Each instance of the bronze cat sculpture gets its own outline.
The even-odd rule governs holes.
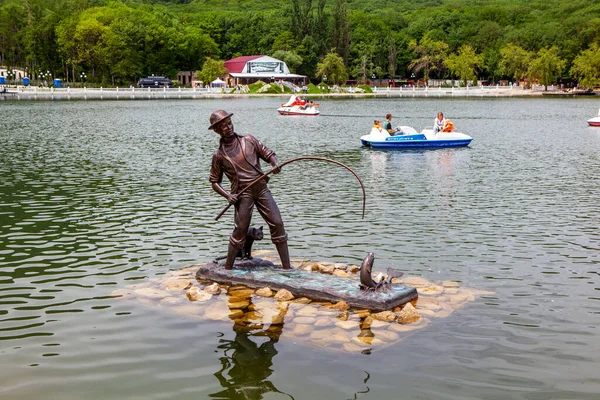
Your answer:
[[[251,254],[252,246],[255,240],[262,240],[264,236],[263,233],[263,227],[261,226],[260,228],[250,227],[246,235],[245,239],[245,243],[243,247],[238,251],[236,255],[236,259],[240,259],[245,260],[253,258]],[[228,256],[224,255],[216,258],[215,261],[224,259]]]
[[[251,252],[252,246],[255,240],[263,240],[263,227],[261,226],[260,228],[250,227],[246,235],[244,247],[240,250],[236,256],[236,258],[248,259],[252,259]]]
[[[390,290],[393,278],[397,278],[402,276],[403,272],[395,270],[391,268],[387,268],[387,277],[383,280],[379,282],[375,282],[372,277],[372,268],[374,261],[374,254],[370,251],[362,262],[360,269],[360,281],[359,288],[364,291],[377,291]]]

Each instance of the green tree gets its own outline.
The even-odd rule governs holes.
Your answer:
[[[500,59],[499,66],[501,75],[505,75],[510,76],[518,80],[525,79],[528,75],[529,65],[532,58],[532,54],[516,44],[510,43],[502,48],[500,51]]]
[[[85,18],[87,19],[80,20],[74,34],[74,40],[76,44],[76,49],[78,56],[78,62],[87,64],[90,68],[92,73],[92,77],[95,77],[97,69],[99,69],[103,60],[104,54],[102,54],[103,40],[104,36],[107,32],[108,28],[94,18]]]
[[[328,22],[329,15],[325,11],[326,0],[318,0],[318,3],[315,17],[313,18],[312,27],[312,35],[315,39],[318,45],[319,53],[319,57],[327,51]]]
[[[558,49],[555,45],[549,48],[544,48],[538,51],[536,58],[534,58],[530,65],[529,70],[530,76],[538,80],[544,87],[547,92],[547,86],[555,83],[565,67],[566,63],[565,60],[561,59],[559,55]]]
[[[501,74],[499,73],[500,67],[499,68],[500,60],[500,51],[497,47],[492,47],[484,50],[483,55],[482,53],[484,67],[487,72],[487,76],[490,82],[496,82],[498,77]]]
[[[449,55],[445,60],[445,64],[451,72],[462,80],[464,85],[467,86],[467,81],[469,80],[476,79],[476,71],[483,63],[483,59],[481,55],[476,54],[473,48],[470,45],[466,44],[460,47],[458,53]]]
[[[398,48],[393,36],[390,34],[387,39],[388,49],[388,55],[387,72],[390,78],[393,79],[396,73],[397,66],[398,60]]]
[[[346,66],[348,61],[350,46],[350,24],[348,20],[346,0],[337,0],[332,15],[333,19],[332,42],[331,41],[332,48],[335,48],[338,55],[342,57]]]
[[[30,65],[34,64],[38,66],[42,65],[46,69],[51,71],[56,78],[56,72],[60,73],[64,66],[66,71],[66,66],[56,49],[56,28],[60,23],[61,19],[67,18],[69,14],[63,1],[28,0],[26,1],[20,1],[27,11],[26,24],[16,37],[20,43],[19,48],[18,65],[23,65],[23,61],[27,61]],[[19,16],[10,15],[14,19]]]
[[[295,73],[296,69],[301,65],[303,61],[301,57],[296,53],[292,51],[286,51],[280,50],[273,53],[271,57],[284,61],[291,73]]]
[[[352,24],[353,29],[351,33],[353,39],[351,44],[349,64],[351,75],[364,83],[374,73],[379,77],[390,68],[389,58],[390,54],[390,38],[391,32],[389,24],[382,19],[373,19],[372,16],[366,13],[357,13],[353,15]]]
[[[217,43],[207,34],[201,29],[195,26],[185,25],[178,29],[179,34],[175,36],[177,40],[175,44],[176,50],[177,64],[178,68],[187,71],[199,69],[205,57],[216,57],[219,53]]]
[[[311,36],[308,35],[303,38],[301,45],[298,48],[298,53],[303,61],[302,65],[298,69],[298,73],[306,75],[310,77],[315,76],[315,72],[319,61],[319,46],[315,39]]]
[[[285,30],[278,35],[274,40],[271,49],[273,52],[280,51],[293,51],[297,47],[297,43],[295,38],[292,32],[288,30]]]
[[[77,20],[74,18],[68,18],[61,21],[61,22],[56,29],[56,42],[58,50],[64,60],[67,67],[71,66],[71,72],[72,80],[76,81],[75,74],[78,64],[77,49],[76,44],[73,40],[77,24]],[[67,81],[68,79],[68,72],[67,74]]]
[[[376,68],[375,64],[373,60],[375,51],[375,46],[373,43],[363,42],[359,42],[353,46],[353,52],[355,55],[351,70],[354,77],[358,78],[361,83],[365,83],[371,76],[375,72]]]
[[[410,48],[418,54],[418,58],[412,61],[409,66],[413,71],[418,72],[423,71],[424,73],[425,84],[428,85],[429,75],[431,71],[441,68],[444,64],[443,60],[448,49],[448,45],[444,42],[431,40],[428,36],[424,36],[419,42],[412,40],[409,44]]]
[[[600,85],[600,49],[597,43],[593,43],[589,48],[581,53],[573,60],[573,64],[571,68],[571,75],[577,79],[582,87],[587,88],[593,88]]]
[[[334,52],[335,50],[327,54],[321,62],[317,64],[316,77],[321,78],[326,74],[328,78],[328,82],[332,82],[335,84],[342,84],[348,80],[348,74],[342,58]]]
[[[196,77],[207,85],[218,77],[221,77],[227,74],[227,70],[224,66],[224,60],[216,60],[211,58],[207,58],[201,70],[196,72]]]
[[[20,2],[16,0],[12,0],[5,3],[0,3],[0,64],[10,66],[18,65],[23,58],[21,37],[26,25],[28,19],[26,10]]]
[[[292,0],[292,4],[291,25],[294,33],[298,39],[303,39],[306,35],[311,35],[312,31],[312,0]]]

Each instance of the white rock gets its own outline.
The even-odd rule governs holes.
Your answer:
[[[216,283],[212,283],[214,284],[205,287],[204,290],[204,291],[213,295],[217,295],[220,294],[221,290],[218,284]]]
[[[356,272],[360,271],[360,267],[356,265],[352,265],[348,267],[347,270],[348,271],[352,273],[358,273]]]
[[[405,276],[400,279],[400,282],[406,285],[414,287],[423,287],[431,285],[431,282],[430,282],[423,278],[414,276]]]
[[[377,328],[386,327],[390,325],[389,323],[390,321],[378,320],[376,319],[372,321],[371,326],[373,328]]]
[[[346,278],[350,278],[351,276],[349,273],[341,269],[337,269],[335,270],[334,270],[332,275],[334,276]]]
[[[334,270],[334,267],[331,265],[322,264],[318,264],[318,269],[320,273],[332,274]]]
[[[148,288],[143,288],[136,290],[135,290],[133,294],[138,297],[142,297],[156,299],[160,298],[169,297],[171,296],[171,293],[170,293],[165,290],[163,290],[151,287],[146,287]]]
[[[355,321],[345,321],[337,320],[335,323],[336,326],[341,328],[345,330],[359,330],[359,324]]]
[[[180,290],[189,289],[193,284],[193,283],[190,279],[184,278],[185,279],[179,278],[170,278],[163,282],[162,285],[165,288],[169,290]]]
[[[271,289],[267,287],[263,287],[265,288],[258,289],[255,293],[257,296],[266,297],[272,297],[273,295],[273,293]]]
[[[333,324],[334,319],[327,317],[320,317],[318,318],[317,318],[314,324],[314,326],[318,327],[322,327],[334,325]]]
[[[293,329],[292,331],[294,335],[301,336],[308,335],[313,329],[311,325],[300,324],[296,324]]]
[[[294,322],[298,324],[313,325],[316,319],[313,317],[306,316],[302,317],[296,317],[294,320]]]
[[[202,291],[197,287],[195,286],[191,288],[186,292],[186,295],[190,301],[195,301],[204,302],[209,300],[212,298],[212,294]]]
[[[338,303],[333,304],[333,305],[329,307],[336,310],[344,311],[350,308],[348,304],[347,303],[343,301],[339,301]]]
[[[319,311],[317,307],[311,306],[306,306],[297,310],[296,315],[301,316],[311,316],[313,317],[318,315]]]
[[[391,311],[383,311],[381,312],[372,314],[372,317],[377,320],[382,321],[390,322],[396,319],[396,314]]]
[[[281,301],[289,301],[294,299],[294,297],[292,293],[285,289],[280,289],[274,297],[276,300]]]
[[[431,285],[425,287],[417,288],[417,291],[419,295],[438,295],[443,293],[444,291],[444,287],[439,285]]]
[[[413,307],[411,303],[407,303],[403,308],[398,314],[398,318],[397,320],[399,324],[410,324],[418,321],[421,317],[417,310]]]

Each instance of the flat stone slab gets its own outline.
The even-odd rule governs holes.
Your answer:
[[[352,307],[377,311],[389,310],[418,298],[418,294],[416,288],[393,284],[389,290],[379,292],[363,291],[359,289],[357,280],[325,274],[311,272],[295,268],[286,270],[267,261],[254,258],[251,267],[235,264],[233,269],[227,270],[221,265],[214,262],[201,266],[196,273],[197,279],[214,281],[219,283],[244,285],[254,289],[268,287],[274,290],[287,289],[296,297],[307,297],[313,300],[333,302],[343,301]]]

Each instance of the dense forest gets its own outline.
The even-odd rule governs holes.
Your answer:
[[[371,77],[405,79],[459,79],[466,83],[475,79],[497,82],[502,79],[536,81],[546,84],[576,81],[587,87],[600,86],[600,2],[593,0],[189,0],[158,1],[137,0],[0,0],[0,64],[10,70],[14,68],[25,69],[34,77],[45,72],[69,82],[87,81],[107,85],[128,85],[147,75],[163,75],[174,78],[178,71],[200,71],[211,62],[230,59],[242,55],[268,55],[284,60],[293,72],[308,75],[311,80],[318,81],[325,73],[340,82],[351,79],[361,82]]]

